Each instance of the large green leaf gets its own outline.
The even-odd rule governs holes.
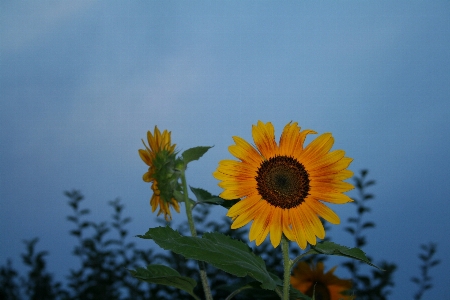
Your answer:
[[[197,160],[201,157],[212,147],[206,146],[199,146],[197,147],[192,148],[185,150],[182,154],[183,160],[186,166],[189,162],[196,160]]]
[[[271,276],[267,270],[264,261],[253,253],[247,244],[229,237],[220,233],[206,233],[201,237],[189,237],[183,236],[169,227],[159,227],[155,228],[150,228],[146,234],[138,237],[148,239],[152,239],[161,247],[167,250],[170,250],[187,258],[203,261],[215,267],[233,275],[241,277],[249,276],[260,282],[262,288],[272,290],[276,289],[276,282]]]
[[[129,270],[132,276],[146,282],[159,284],[169,286],[175,287],[185,291],[191,295],[196,299],[200,299],[194,294],[193,290],[197,284],[195,280],[188,277],[182,276],[175,270],[169,267],[162,265],[148,265],[147,268],[139,268],[136,270]]]
[[[371,263],[362,250],[358,248],[351,248],[337,244],[327,241],[323,241],[325,242],[318,243],[314,246],[311,246],[311,249],[304,254],[318,254],[335,255],[347,257],[354,259],[359,260],[367,264],[381,270],[382,269]]]

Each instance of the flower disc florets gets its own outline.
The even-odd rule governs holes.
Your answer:
[[[286,209],[295,207],[301,204],[307,196],[310,189],[309,182],[309,176],[303,165],[293,158],[286,156],[276,156],[262,162],[258,170],[256,179],[257,183],[257,189],[260,195],[267,201],[274,206]]]

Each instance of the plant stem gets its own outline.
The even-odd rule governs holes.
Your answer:
[[[243,286],[245,287],[242,287],[232,292],[225,300],[230,300],[236,295],[242,291],[246,289],[250,289],[252,287],[248,286]]]
[[[284,271],[283,288],[283,300],[287,300],[289,299],[290,279],[290,275],[291,263],[289,257],[289,242],[287,238],[286,238],[284,234],[282,234],[281,245],[283,256]]]
[[[188,196],[187,184],[185,174],[185,166],[181,171],[181,178],[182,184],[187,218],[192,237],[196,237],[197,235],[192,215],[192,204]],[[206,300],[211,300],[213,299],[207,278],[206,269],[205,265],[203,261],[198,261],[200,275]]]
[[[305,256],[313,253],[315,253],[310,251],[312,250],[308,251],[304,253],[303,253],[298,256],[293,260],[292,259],[291,266],[292,266],[296,265],[298,261],[299,261]]]

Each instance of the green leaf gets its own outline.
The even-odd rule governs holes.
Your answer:
[[[200,299],[194,294],[193,290],[197,284],[195,280],[188,277],[182,276],[175,270],[169,267],[162,265],[148,265],[146,269],[144,268],[139,268],[136,270],[129,270],[132,276],[143,281],[169,286],[175,287],[185,291],[191,295],[196,299]]]
[[[369,265],[381,270],[380,268],[370,262],[363,251],[358,248],[350,248],[327,241],[325,241],[311,247],[311,249],[304,254],[316,254],[335,255],[347,257],[359,260]]]
[[[213,195],[207,191],[203,189],[190,187],[191,191],[193,192],[196,197],[197,201],[203,203],[208,203],[218,205],[220,205],[228,209],[232,207],[235,204],[241,200],[239,199],[227,200],[215,195]]]
[[[200,188],[194,188],[190,186],[191,191],[193,192],[196,197],[197,201],[201,203],[206,203],[219,204],[219,205],[225,200],[217,196],[212,195],[212,194],[205,190]]]
[[[146,239],[152,239],[163,249],[170,250],[187,258],[203,261],[215,267],[233,275],[240,277],[249,276],[261,282],[261,288],[272,290],[276,289],[276,282],[267,270],[264,261],[253,253],[247,244],[219,233],[206,233],[201,237],[186,237],[181,235],[169,227],[158,227],[156,228],[150,228],[146,234],[138,237]]]
[[[199,146],[197,147],[196,147],[188,149],[182,153],[183,160],[186,166],[189,162],[196,160],[197,160],[201,157],[212,147],[206,146]]]
[[[220,205],[228,209],[232,207],[235,204],[240,201],[240,199],[228,200],[226,200],[220,197],[213,195],[207,191],[203,189],[190,187],[191,191],[193,192],[196,197],[197,201],[201,203],[207,203],[211,204]]]

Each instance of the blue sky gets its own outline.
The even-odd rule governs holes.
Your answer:
[[[1,263],[11,256],[17,268],[20,264],[19,255],[24,249],[22,240],[40,236],[38,248],[50,251],[49,269],[62,278],[67,266],[76,265],[69,254],[75,242],[67,233],[71,228],[65,217],[71,212],[62,191],[76,188],[86,194],[86,203],[98,220],[108,219],[111,214],[106,202],[120,196],[133,220],[131,234],[140,234],[157,224],[148,204],[150,189],[140,178],[146,169],[137,152],[147,131],[156,126],[171,130],[173,140],[180,150],[199,145],[215,145],[202,159],[188,169],[189,184],[219,193],[216,180],[211,175],[220,159],[231,158],[227,150],[234,134],[251,140],[251,126],[259,120],[273,122],[278,136],[285,124],[292,120],[319,133],[332,132],[335,138],[335,149],[344,149],[354,160],[350,168],[356,172],[366,167],[377,184],[371,191],[376,195],[369,218],[377,223],[365,251],[377,261],[384,259],[398,263],[393,299],[411,298],[416,288],[408,279],[419,272],[417,254],[421,243],[437,242],[441,264],[433,270],[435,287],[425,295],[431,299],[441,299],[450,293],[448,282],[450,263],[443,255],[450,246],[449,193],[450,44],[450,1],[342,1],[299,2],[251,1],[195,2],[169,1],[32,1],[26,2],[2,1],[0,9],[0,202],[0,240]],[[349,244],[349,238],[340,226],[329,231],[334,241]],[[353,206],[332,206],[344,220],[354,212]],[[138,241],[143,248],[149,244]]]

